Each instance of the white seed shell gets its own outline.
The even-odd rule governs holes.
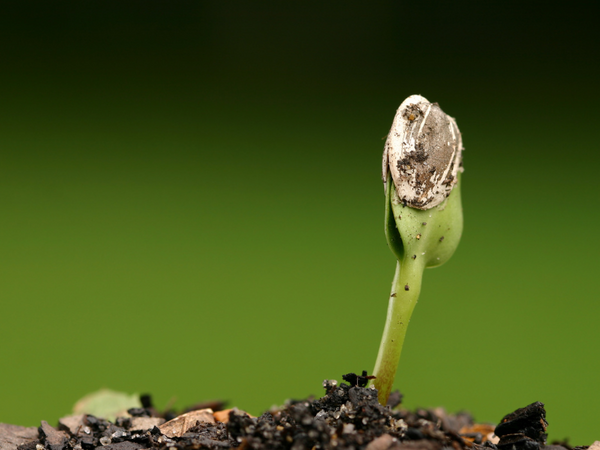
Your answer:
[[[411,207],[423,210],[430,209],[442,203],[449,194],[456,183],[458,171],[462,171],[462,137],[454,119],[443,112],[437,103],[431,103],[422,96],[412,95],[401,104],[397,111],[385,144],[382,163],[384,186],[387,182],[388,166],[399,199]]]

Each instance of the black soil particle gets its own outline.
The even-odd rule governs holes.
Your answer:
[[[543,403],[539,402],[535,402],[523,408],[521,408],[505,416],[495,430],[495,434],[501,439],[497,445],[500,450],[511,450],[514,446],[518,448],[536,450],[545,445],[547,436],[546,430],[549,423],[545,419],[546,412]]]
[[[429,156],[428,155],[425,151],[425,147],[424,144],[420,142],[416,144],[415,149],[414,155],[413,157],[416,163],[422,164],[422,163],[426,162]]]
[[[4,450],[131,450],[154,449],[166,450],[233,449],[301,449],[433,450],[569,450],[563,445],[545,445],[547,423],[543,404],[538,402],[516,411],[504,417],[495,432],[500,440],[489,432],[484,437],[477,427],[493,430],[493,426],[475,424],[468,413],[449,415],[443,409],[410,411],[383,406],[377,401],[377,390],[360,386],[367,383],[363,376],[347,374],[353,385],[327,380],[322,383],[326,393],[322,398],[288,402],[282,407],[273,409],[256,418],[236,409],[230,410],[227,423],[195,421],[188,430],[177,436],[164,434],[153,422],[165,420],[165,414],[158,414],[147,397],[143,403],[145,407],[128,411],[132,417],[118,419],[113,423],[88,415],[63,418],[56,429],[44,421],[38,429],[0,424],[0,447]],[[398,392],[390,395],[390,404],[396,406],[402,398]]]

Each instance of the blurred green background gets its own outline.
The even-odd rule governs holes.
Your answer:
[[[395,262],[383,235],[383,189],[380,179],[380,154],[397,106],[410,94],[422,94],[456,118],[465,142],[463,189],[465,231],[457,253],[446,266],[426,272],[421,296],[409,330],[396,382],[408,407],[444,405],[449,411],[470,410],[478,420],[497,422],[503,415],[539,399],[547,405],[550,439],[570,438],[572,444],[589,444],[600,436],[597,424],[600,296],[597,259],[600,248],[598,108],[597,8],[588,3],[439,2],[211,2],[6,2],[1,8],[2,70],[0,74],[0,320],[0,422],[32,426],[67,414],[77,399],[100,388],[152,394],[159,408],[174,399],[177,408],[217,397],[255,414],[289,398],[323,395],[322,380],[374,367]]]

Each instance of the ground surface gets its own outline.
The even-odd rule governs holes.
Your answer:
[[[543,403],[537,402],[505,416],[497,426],[475,423],[467,412],[449,416],[443,409],[408,411],[397,408],[402,400],[399,393],[392,394],[389,405],[385,407],[378,403],[376,390],[361,386],[367,383],[356,376],[343,376],[350,383],[324,382],[325,394],[322,398],[291,401],[256,418],[236,409],[226,410],[218,403],[207,405],[179,415],[171,413],[159,413],[153,408],[149,396],[143,399],[144,408],[129,409],[129,416],[116,419],[114,423],[88,415],[65,416],[55,428],[43,420],[39,428],[0,424],[0,450],[89,450],[100,448],[107,450],[174,449],[292,449],[443,450],[514,450],[572,450],[566,445],[547,445],[545,412]]]

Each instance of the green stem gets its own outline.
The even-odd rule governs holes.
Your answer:
[[[394,380],[400,357],[407,328],[414,308],[418,299],[424,267],[424,258],[414,259],[405,253],[402,263],[397,261],[396,269],[389,301],[385,326],[373,374],[376,378],[373,383],[378,390],[378,398],[381,405],[386,405]]]
[[[373,375],[377,378],[372,384],[378,389],[378,398],[381,404],[386,405],[395,377],[408,324],[419,295],[423,273],[425,267],[436,267],[447,261],[453,254],[459,242],[462,231],[462,210],[459,186],[461,177],[445,202],[434,208],[427,210],[418,210],[404,205],[397,196],[394,185],[388,177],[385,205],[385,234],[390,248],[398,261],[389,301],[385,326]]]

